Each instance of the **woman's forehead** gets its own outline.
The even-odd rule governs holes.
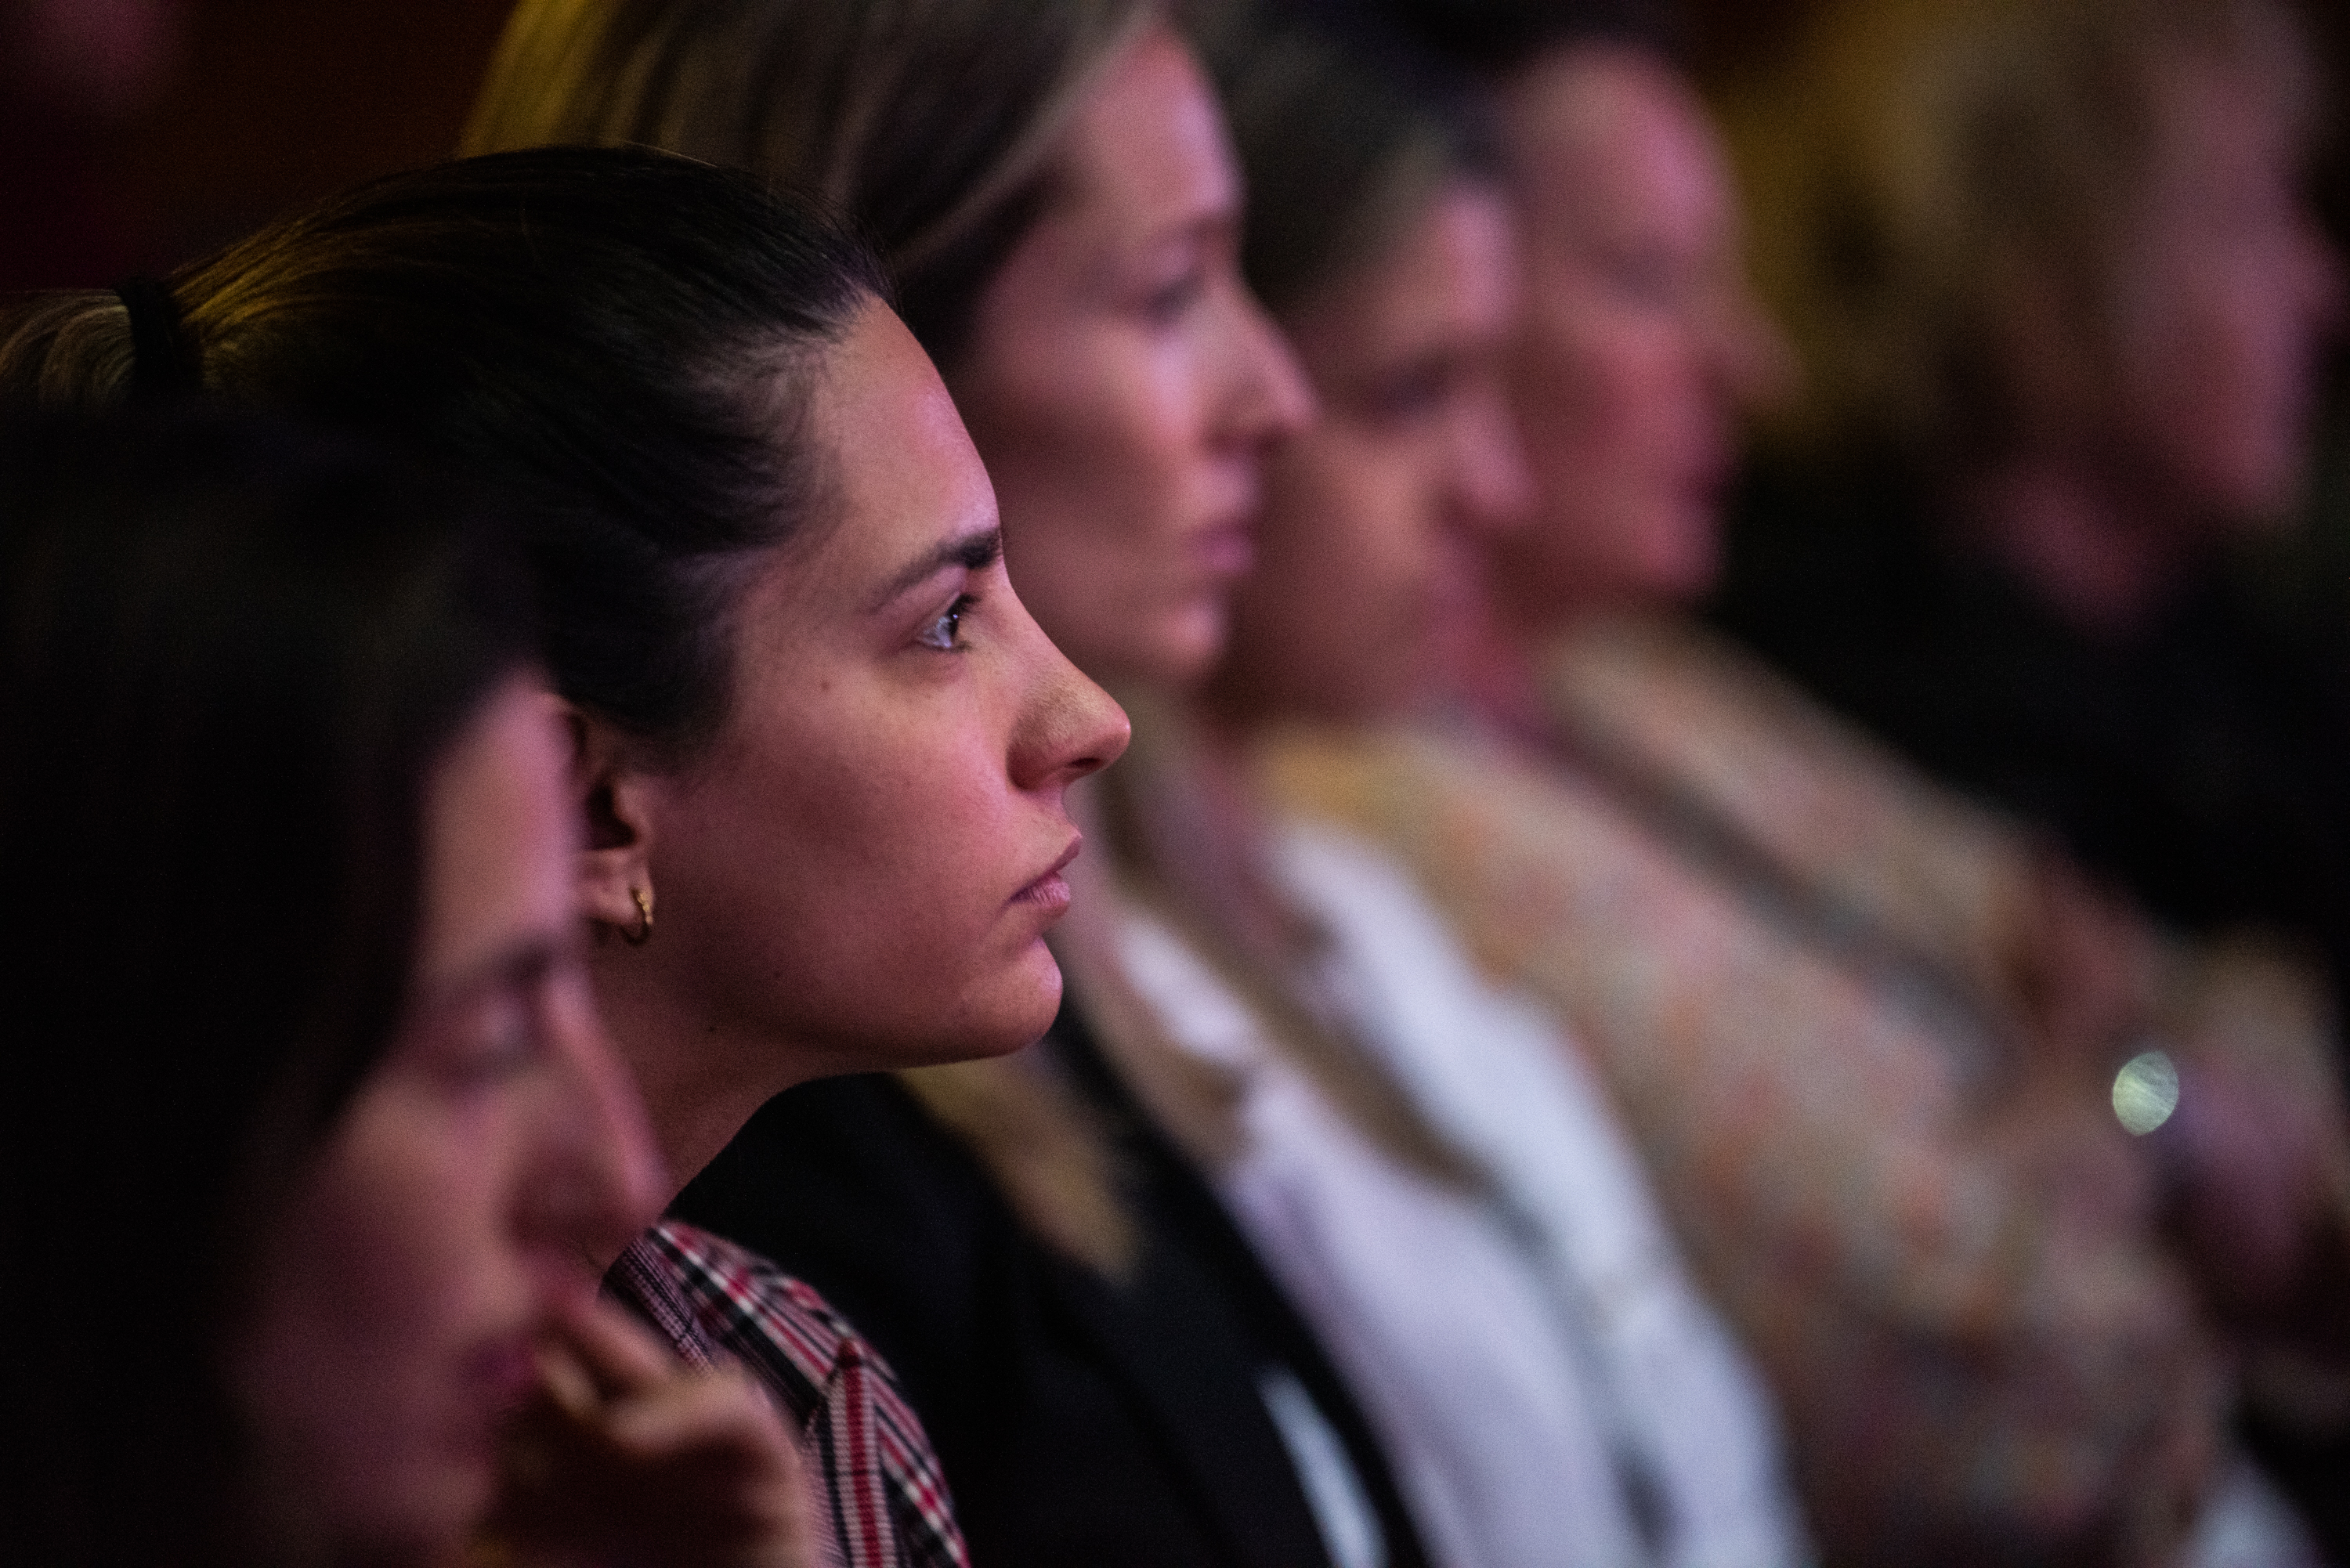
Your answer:
[[[830,354],[810,404],[810,433],[826,455],[831,522],[793,556],[785,577],[851,614],[867,610],[914,564],[949,541],[996,526],[993,490],[951,396],[912,334],[886,305],[875,300],[863,308]]]
[[[1105,75],[1070,124],[1056,166],[1067,187],[1066,211],[1077,218],[1156,234],[1232,217],[1239,207],[1239,179],[1218,104],[1188,49],[1170,33],[1159,28],[1139,39]]]

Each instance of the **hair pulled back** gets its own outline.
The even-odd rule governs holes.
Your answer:
[[[869,236],[895,280],[902,316],[935,361],[950,369],[965,338],[978,297],[1049,198],[1051,154],[1064,127],[1105,67],[1161,13],[1156,0],[523,0],[500,42],[463,145],[472,152],[562,143],[654,146],[810,191]]]
[[[0,1068],[0,1532],[11,1562],[225,1564],[240,1443],[213,1368],[260,1231],[396,1031],[420,937],[423,809],[432,770],[496,683],[530,656],[526,577],[472,496],[359,447],[248,417],[192,411],[110,429],[41,425],[0,435],[0,815],[20,826],[10,877],[34,904],[0,954],[12,1027]]]
[[[467,160],[380,180],[276,224],[167,280],[204,391],[380,431],[460,461],[527,501],[546,653],[564,694],[651,742],[682,752],[713,731],[728,702],[731,608],[749,556],[797,539],[821,512],[828,473],[806,431],[806,405],[828,348],[886,283],[871,256],[808,202],[772,192],[750,176],[650,151],[570,148]],[[65,406],[109,406],[129,397],[132,355],[128,315],[111,294],[58,296],[37,307],[0,347],[0,394]]]

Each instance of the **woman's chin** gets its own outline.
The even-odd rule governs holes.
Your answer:
[[[442,1563],[458,1561],[489,1516],[496,1493],[496,1472],[494,1459],[485,1453],[440,1456],[441,1462],[423,1467],[403,1484],[394,1484],[389,1475],[375,1477],[375,1491],[388,1494],[350,1501],[346,1508],[329,1502],[341,1515],[327,1532],[338,1544],[338,1553],[351,1560]]]
[[[1049,1029],[1059,1010],[1064,992],[1064,978],[1056,961],[1041,936],[1024,957],[1022,980],[1017,989],[1025,993],[1007,1012],[1008,1027],[998,1036],[1003,1043],[987,1054],[1003,1054],[1035,1042]]]
[[[1064,986],[1059,967],[1040,937],[1003,974],[964,1009],[955,1026],[938,1032],[922,1055],[922,1065],[1006,1056],[1034,1044],[1049,1029],[1059,1009]]]

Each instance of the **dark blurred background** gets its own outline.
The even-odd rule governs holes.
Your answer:
[[[0,294],[28,288],[104,286],[141,271],[159,272],[237,237],[270,217],[367,177],[444,157],[454,143],[511,0],[402,0],[401,4],[320,5],[315,0],[0,0]],[[2311,513],[2316,524],[2262,566],[2280,607],[2329,619],[2350,604],[2350,354],[2340,356]],[[1683,8],[1699,77],[1720,92],[1768,74],[1820,0],[1688,0]],[[2335,235],[2350,238],[2350,4],[2306,0],[2332,68],[2330,152],[2315,177]]]
[[[0,290],[107,284],[137,270],[164,268],[238,235],[270,216],[369,176],[437,159],[452,148],[508,6],[507,0],[401,0],[400,4],[319,5],[316,0],[5,0],[0,18]],[[1769,47],[1800,9],[1799,0],[1710,0],[1698,7],[1708,65],[1730,68]]]
[[[366,177],[447,156],[508,7],[504,0],[400,0],[400,4],[318,4],[314,0],[5,0],[0,26],[0,76],[8,97],[0,116],[0,288],[103,285],[138,269],[168,266],[234,237],[272,215]]]
[[[169,266],[241,234],[265,218],[368,176],[436,159],[452,147],[507,8],[506,0],[402,0],[401,4],[320,5],[312,0],[5,0],[0,33],[0,289],[104,284],[137,269]],[[1719,87],[1762,69],[1808,14],[1808,0],[1695,0],[1686,6],[1700,75]],[[2312,14],[2325,36],[2337,82],[2350,78],[2350,7],[2318,2]]]

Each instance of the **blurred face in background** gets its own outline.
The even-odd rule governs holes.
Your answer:
[[[496,1422],[533,1385],[533,1348],[562,1307],[593,1299],[598,1268],[654,1216],[665,1188],[635,1093],[597,1020],[577,945],[566,750],[548,698],[516,680],[486,704],[438,767],[427,799],[422,934],[410,1012],[388,1053],[347,1107],[276,1224],[229,1352],[229,1379],[257,1451],[265,1532],[287,1547],[286,1561],[422,1561],[460,1545],[491,1501]]]
[[[1186,47],[1163,27],[1149,34],[1110,67],[1065,132],[1045,210],[981,296],[970,341],[947,379],[997,491],[1011,576],[1041,626],[1080,668],[1099,679],[1184,684],[1200,677],[1222,645],[1230,589],[1250,567],[1264,449],[1304,421],[1310,404],[1288,352],[1243,285],[1235,260],[1240,190],[1218,107]]]
[[[2302,188],[2305,140],[2297,117],[2254,66],[2174,50],[2150,62],[2153,141],[2143,186],[2124,211],[2109,274],[2107,400],[2103,456],[2165,488],[2189,526],[2227,528],[2286,514],[2303,476],[2324,338],[2338,323],[2342,299],[2341,265],[2316,223]]]
[[[1786,351],[1750,299],[1741,267],[1735,199],[1724,155],[1697,96],[1671,67],[1636,48],[1577,44],[1544,56],[1505,84],[1501,104],[1523,233],[1528,310],[1511,359],[1511,391],[1540,495],[1535,523],[1496,548],[1493,590],[1517,620],[1539,627],[1579,609],[1629,600],[1685,600],[1704,592],[1717,573],[1720,499],[1736,460],[1741,412],[1785,378]]]
[[[1258,567],[1237,594],[1232,650],[1216,680],[1220,705],[1241,719],[1294,715],[1346,722],[1374,718],[1413,702],[1440,673],[1440,635],[1473,592],[1475,545],[1505,535],[1523,521],[1533,491],[1501,380],[1502,356],[1516,321],[1521,294],[1513,225],[1499,193],[1480,184],[1450,185],[1384,254],[1324,288],[1284,318],[1322,410],[1315,424],[1283,446],[1271,463]]]

